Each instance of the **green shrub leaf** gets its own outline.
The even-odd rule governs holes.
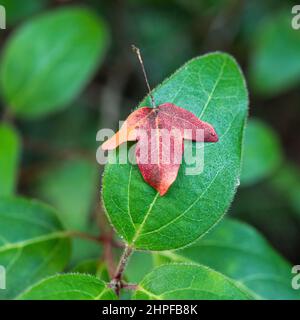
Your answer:
[[[253,228],[245,224],[230,219],[224,219],[220,224],[204,237],[191,246],[184,249],[173,252],[163,252],[156,255],[156,263],[177,262],[192,262],[207,266],[237,281],[259,296],[266,299],[300,299],[300,294],[291,287],[291,266],[280,256],[276,253],[262,236]]]
[[[202,120],[208,122],[213,125],[219,136],[219,143],[205,144],[204,149],[204,169],[202,173],[197,175],[185,175],[186,163],[182,164],[175,182],[164,197],[160,197],[154,189],[144,182],[137,166],[129,164],[107,164],[105,170],[103,184],[103,198],[108,217],[117,231],[125,241],[136,248],[152,250],[162,250],[182,247],[194,241],[219,221],[228,208],[233,198],[236,187],[239,182],[241,155],[241,147],[248,102],[244,79],[235,61],[229,55],[218,53],[213,53],[190,61],[154,90],[154,95],[157,105],[168,101],[192,112]],[[150,105],[149,97],[142,102],[140,106]],[[194,150],[197,145],[193,143]]]
[[[0,179],[0,196],[11,196],[15,192],[17,179],[18,167],[19,162],[20,150],[21,145],[19,136],[15,129],[8,125],[4,124],[0,124]]]
[[[63,270],[69,260],[70,252],[70,242],[63,230],[61,225],[54,211],[50,208],[37,202],[16,198],[0,198],[0,265],[4,266],[6,270],[6,290],[0,290],[0,299],[9,299],[13,298],[31,284],[47,276]]]
[[[135,299],[155,300],[173,300],[177,299],[206,300],[240,300],[253,299],[253,296],[244,288],[223,275],[215,271],[203,266],[190,264],[167,264],[159,267],[155,269],[142,280],[134,296]]]
[[[258,182],[263,179],[268,177],[278,169],[282,160],[282,156],[280,144],[274,131],[265,123],[257,119],[252,118],[248,122],[245,133],[241,179],[242,185],[250,185]]]
[[[299,31],[292,28],[291,21],[293,16],[290,13],[290,8],[287,12],[281,12],[263,21],[256,33],[258,35],[255,39],[250,66],[250,76],[253,86],[259,93],[271,96],[282,92],[292,87],[300,82],[300,62],[299,58],[300,52],[300,35]]]
[[[107,44],[107,30],[102,20],[87,9],[81,8],[64,8],[36,17],[24,25],[11,37],[6,45],[1,63],[0,82],[3,95],[6,105],[12,109],[14,113],[22,117],[31,118],[41,116],[62,108],[69,104],[78,95],[89,80],[103,57]]]
[[[104,282],[97,278],[90,275],[78,274],[63,274],[59,275],[56,275],[42,280],[28,289],[18,297],[18,299],[25,300],[99,300],[115,300],[116,296],[112,290],[108,288]]]

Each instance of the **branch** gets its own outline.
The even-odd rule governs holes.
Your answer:
[[[122,288],[129,290],[137,290],[138,288],[138,284],[127,283],[123,283],[122,286]]]
[[[71,237],[76,237],[87,240],[99,243],[103,242],[102,241],[102,239],[98,236],[94,236],[84,232],[78,231],[67,231],[67,234]]]
[[[114,276],[109,285],[109,287],[113,289],[116,293],[118,297],[120,295],[120,291],[123,286],[122,281],[123,275],[126,267],[128,263],[130,257],[133,252],[133,248],[127,245],[126,246],[122,255],[120,259],[120,261]]]

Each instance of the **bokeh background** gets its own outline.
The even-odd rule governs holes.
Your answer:
[[[130,47],[133,43],[141,49],[151,86],[155,86],[191,58],[216,50],[228,52],[236,58],[246,77],[250,99],[250,116],[246,133],[243,167],[240,186],[228,214],[254,226],[266,237],[279,252],[294,264],[300,264],[300,55],[300,30],[293,30],[291,26],[293,1],[259,0],[214,0],[102,0],[71,1],[37,0],[1,0],[0,4],[5,6],[7,14],[7,30],[0,30],[1,59],[0,63],[1,115],[0,132],[0,196],[16,194],[39,199],[56,207],[64,224],[67,228],[96,234],[103,218],[103,211],[99,198],[102,168],[96,161],[95,155],[99,144],[96,140],[96,132],[102,128],[117,128],[119,119],[124,120],[147,93],[140,66]],[[76,239],[71,263],[99,256],[99,246]],[[66,8],[78,8],[71,14],[62,12]],[[50,16],[46,21],[38,20],[45,14]]]

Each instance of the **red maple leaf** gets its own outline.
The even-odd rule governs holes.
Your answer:
[[[171,103],[165,103],[160,105],[156,108],[144,107],[138,109],[129,115],[119,131],[111,138],[101,145],[103,150],[110,150],[114,149],[126,141],[137,141],[136,150],[136,160],[144,180],[158,191],[161,196],[165,194],[171,185],[176,179],[182,158],[183,152],[183,139],[201,142],[218,142],[218,137],[213,127],[209,124],[200,120],[192,113]]]

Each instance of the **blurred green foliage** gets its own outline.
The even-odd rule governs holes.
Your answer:
[[[263,94],[270,96],[275,95],[292,87],[300,82],[300,63],[299,59],[300,49],[300,34],[298,30],[294,30],[291,25],[291,20],[293,16],[290,13],[291,9],[286,7],[286,10],[277,14],[277,13],[262,22],[257,31],[257,36],[253,40],[252,57],[250,61],[250,77],[257,92]]]
[[[184,275],[196,272],[199,280],[207,279],[209,285],[215,278],[227,287],[229,297],[237,280],[260,296],[267,298],[298,298],[297,293],[288,288],[290,263],[299,264],[300,254],[300,150],[299,146],[300,96],[300,30],[293,30],[291,26],[293,1],[268,0],[264,1],[144,0],[113,1],[79,0],[75,3],[51,0],[1,0],[7,11],[7,30],[0,30],[1,57],[0,62],[0,197],[0,264],[7,267],[7,290],[0,292],[0,298],[13,299],[29,286],[48,276],[63,271],[87,273],[95,277],[66,275],[66,285],[62,289],[60,276],[45,280],[22,298],[36,298],[45,293],[45,285],[64,291],[77,282],[80,294],[57,296],[55,298],[101,297],[103,285],[96,277],[109,281],[106,238],[111,236],[109,224],[103,220],[103,210],[99,204],[102,167],[96,164],[95,155],[97,147],[96,134],[100,128],[117,126],[146,95],[146,89],[139,65],[130,48],[132,42],[141,49],[151,86],[155,86],[191,58],[211,51],[226,51],[235,57],[245,74],[250,94],[250,117],[244,140],[241,184],[228,214],[254,226],[257,231],[243,223],[226,221],[189,248],[174,252],[167,252],[154,259],[151,253],[135,252],[126,271],[126,281],[139,282],[151,272],[145,287],[154,294],[161,295],[151,287],[151,279],[164,275],[178,278],[177,289],[185,288]],[[155,263],[186,259],[209,266],[218,272],[201,267],[193,271],[171,270],[152,271]],[[66,229],[86,233],[94,237],[103,236],[106,240],[102,243],[83,238],[69,239]],[[55,210],[34,201],[11,197],[18,195],[40,199],[53,206]],[[114,253],[118,258],[121,250],[117,241]],[[80,291],[83,286],[87,288],[85,293]],[[140,291],[137,296],[146,295]]]
[[[74,100],[95,71],[104,54],[107,44],[108,35],[103,22],[92,12],[79,8],[73,8],[51,12],[33,19],[21,27],[9,40],[4,51],[0,73],[1,87],[6,104],[18,115],[27,118],[41,116],[62,108]],[[32,46],[33,38],[38,45]]]
[[[300,174],[299,170],[295,165],[287,163],[285,166],[280,169],[276,176],[272,179],[271,183],[274,188],[285,197],[286,202],[293,208],[300,217]]]
[[[91,205],[95,197],[98,184],[97,168],[93,164],[86,160],[81,160],[77,159],[75,160],[65,161],[65,162],[48,170],[39,177],[36,183],[36,190],[34,193],[41,199],[51,204],[59,210],[61,214],[61,219],[65,227],[69,229],[84,230],[87,228],[89,220],[89,215],[91,211]]]
[[[282,160],[281,147],[276,135],[268,125],[257,119],[251,118],[248,123],[246,129],[244,141],[244,148],[241,178],[241,182],[243,186],[256,183],[263,179],[268,177],[278,169]]]
[[[25,19],[42,10],[43,9],[45,9],[47,4],[49,4],[50,0],[28,0],[24,1],[14,0],[1,0],[1,4],[5,7],[6,11],[7,25],[12,26],[24,19]]]

